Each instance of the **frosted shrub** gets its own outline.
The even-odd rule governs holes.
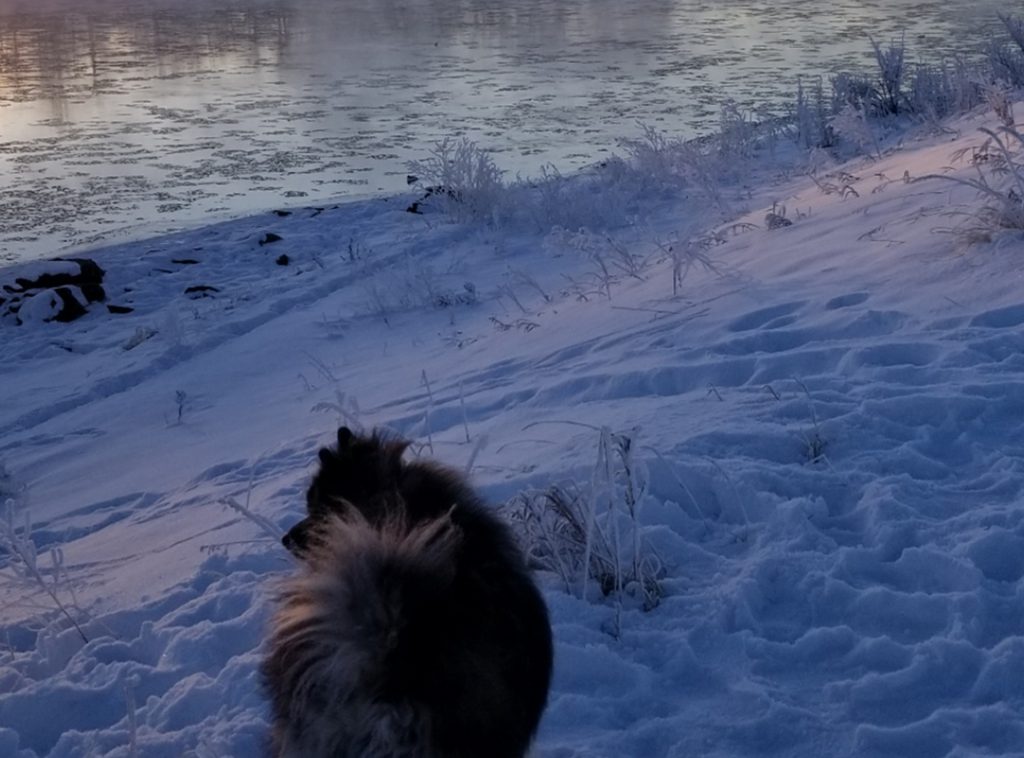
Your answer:
[[[843,72],[836,75],[831,79],[832,89],[832,98],[831,115],[836,115],[849,106],[859,109],[863,109],[871,103],[876,97],[876,92],[870,80],[864,77]]]
[[[666,136],[652,127],[644,125],[641,138],[634,140],[622,140],[621,145],[626,148],[625,167],[638,177],[637,182],[647,182],[657,189],[666,190],[692,189],[701,193],[727,216],[731,214],[731,208],[723,192],[723,185],[738,180],[741,176],[740,163],[719,151],[719,147],[722,143],[721,134],[711,139],[686,141]]]
[[[898,42],[894,40],[884,50],[872,37],[871,42],[879,69],[880,88],[877,94],[878,104],[882,113],[896,115],[900,113],[902,93],[901,92],[904,73],[905,47],[905,34]]]
[[[942,75],[945,81],[945,86],[949,99],[949,106],[946,115],[965,112],[977,106],[980,101],[980,92],[979,81],[983,78],[976,65],[969,64],[967,60],[961,56],[957,56],[950,62],[944,62],[942,66]]]
[[[979,83],[983,78],[982,73],[960,56],[950,61],[945,61],[939,66],[920,64],[914,67],[904,94],[904,99],[911,113],[933,121],[970,110],[982,102],[982,88]]]
[[[915,66],[910,78],[906,99],[908,109],[912,112],[919,114],[928,120],[935,121],[943,118],[951,112],[950,102],[951,98],[947,82],[942,70],[935,67],[920,64]]]
[[[1024,86],[1024,19],[1008,14],[999,13],[998,17],[1008,33],[1013,45],[994,42],[989,47],[989,57],[994,69],[995,78],[1002,79],[1011,83],[1015,86]]]
[[[723,156],[740,157],[748,157],[752,156],[759,141],[760,131],[751,113],[743,111],[739,105],[733,100],[727,100],[723,103],[719,121],[718,150]]]
[[[686,145],[681,139],[670,137],[648,124],[641,124],[641,133],[638,137],[621,139],[619,143],[624,150],[624,164],[617,167],[620,174],[631,171],[640,179],[648,181],[653,188],[661,190],[682,188],[687,184],[687,169],[682,157]]]
[[[1003,24],[1009,34],[1011,39],[1017,46],[1022,53],[1024,53],[1024,19],[1007,14],[998,13],[997,16]]]
[[[502,173],[489,154],[467,137],[457,141],[446,139],[436,144],[426,159],[409,163],[408,168],[428,190],[430,203],[436,203],[447,215],[458,221],[494,221],[498,212],[503,206],[508,190],[502,180]]]
[[[475,284],[467,281],[453,282],[452,277],[439,273],[432,266],[420,262],[411,256],[406,256],[387,268],[368,272],[362,281],[368,311],[380,317],[387,324],[392,315],[423,307],[440,309],[475,305],[478,300]]]
[[[545,167],[539,180],[516,184],[516,206],[530,209],[530,214],[541,232],[558,227],[569,229],[612,229],[621,227],[645,212],[648,205],[660,195],[671,196],[685,189],[702,194],[727,216],[732,212],[723,193],[723,186],[741,179],[745,166],[735,160],[737,155],[751,156],[761,142],[773,138],[752,117],[733,104],[727,104],[723,110],[720,133],[709,140],[686,140],[670,136],[649,125],[641,124],[639,136],[619,140],[621,154],[609,158],[597,167],[573,177],[564,177],[553,167]]]
[[[1002,41],[992,41],[987,48],[987,56],[992,75],[992,79],[1005,81],[1016,87],[1024,86],[1024,19],[1001,12],[998,16],[1009,35],[1012,45]]]
[[[542,168],[540,178],[524,186],[518,203],[529,211],[530,219],[538,230],[544,232],[558,228],[578,229],[582,228],[612,229],[626,224],[637,201],[638,191],[635,179],[622,164],[622,159],[613,157],[597,172],[565,177],[554,166],[548,165]]]
[[[863,152],[876,156],[880,156],[880,147],[865,110],[849,103],[835,116],[830,120],[829,125],[837,136],[854,144]]]
[[[992,78],[1008,82],[1015,87],[1024,86],[1024,54],[1004,42],[992,41],[986,49],[986,54],[988,66],[992,73]]]
[[[802,80],[798,78],[797,97],[792,117],[795,139],[799,145],[807,149],[828,147],[833,144],[834,136],[828,124],[830,114],[827,110],[823,87],[822,79],[818,77],[813,88],[808,91],[804,89]]]
[[[982,89],[984,100],[992,109],[1003,126],[1012,127],[1015,122],[1013,108],[1014,94],[1008,85],[1002,82],[986,84]]]

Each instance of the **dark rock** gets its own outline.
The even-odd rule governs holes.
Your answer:
[[[123,314],[132,313],[135,309],[131,307],[111,304],[108,304],[106,307],[111,314]]]
[[[102,285],[105,272],[95,261],[85,258],[57,258],[49,261],[38,261],[27,266],[34,275],[16,276],[13,284],[5,283],[1,289],[9,296],[1,299],[2,309],[0,315],[13,315],[18,323],[55,321],[64,323],[76,320],[86,313],[90,304],[105,301],[106,293]]]
[[[81,268],[82,276],[83,281],[90,282],[102,282],[105,275],[105,271],[91,259],[79,258],[67,258],[66,260],[72,261],[79,264]]]
[[[82,284],[80,288],[88,303],[101,302],[106,301],[106,295],[102,286],[96,283]]]
[[[186,258],[180,259],[172,259],[171,262],[175,264],[184,265],[197,265],[200,261],[196,259]]]
[[[292,211],[282,210],[273,210],[272,213],[279,217],[287,217],[292,215]]]
[[[284,266],[289,265],[290,261],[289,257],[285,254],[281,254],[276,260],[277,265]]]
[[[282,240],[283,238],[275,233],[271,232],[266,232],[260,239],[258,244],[261,246],[274,243]]]
[[[58,313],[54,316],[52,320],[64,323],[76,320],[87,313],[86,308],[75,295],[75,288],[71,287],[58,287],[53,290],[63,302],[63,304]]]
[[[218,293],[222,290],[216,287],[207,285],[195,285],[188,287],[184,290],[185,294],[192,296],[193,299],[200,297],[205,297],[212,296],[212,293]]]
[[[102,282],[105,272],[93,260],[81,258],[53,259],[58,262],[72,262],[78,265],[80,271],[76,274],[63,272],[44,272],[34,279],[19,277],[15,278],[15,284],[20,287],[22,292],[35,289],[40,290],[69,285],[80,286],[90,284],[98,284]],[[10,290],[8,284],[5,288],[12,292],[17,290]]]

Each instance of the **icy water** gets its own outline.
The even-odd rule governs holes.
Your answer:
[[[779,105],[793,94],[797,75],[870,65],[868,34],[885,41],[905,31],[912,54],[938,55],[976,50],[995,29],[1002,0],[839,0],[822,4],[798,0],[159,0],[0,0],[0,261],[37,258],[104,241],[138,237],[259,210],[403,189],[408,160],[422,158],[439,138],[467,135],[493,151],[501,168],[530,175],[549,162],[564,172],[594,161],[645,122],[677,134],[695,134],[713,125],[723,99]]]

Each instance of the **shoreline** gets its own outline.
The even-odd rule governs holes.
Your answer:
[[[487,136],[493,129],[472,127],[472,119],[430,121],[414,130],[366,144],[362,131],[333,133],[320,123],[293,146],[284,141],[270,156],[263,145],[241,143],[228,151],[211,145],[202,108],[176,107],[174,101],[157,106],[143,102],[134,118],[122,124],[124,135],[108,134],[128,153],[113,152],[114,164],[126,166],[107,177],[109,166],[99,169],[88,168],[103,163],[94,143],[101,135],[84,127],[82,143],[56,132],[51,138],[64,146],[55,154],[53,144],[31,145],[24,140],[4,143],[12,176],[17,176],[19,185],[1,193],[0,201],[7,210],[9,234],[24,237],[46,236],[46,241],[25,241],[32,249],[31,260],[73,254],[124,241],[107,237],[112,226],[136,240],[138,229],[191,228],[204,223],[207,208],[215,211],[213,221],[250,214],[235,206],[243,192],[249,194],[245,201],[264,208],[290,205],[286,191],[304,194],[317,204],[334,203],[330,182],[364,182],[369,164],[361,159],[352,162],[344,156],[389,156],[382,164],[378,159],[372,186],[399,188],[406,160],[423,157],[432,141],[454,134],[470,134],[513,174],[524,165],[534,166],[528,173],[536,177],[542,167],[532,160],[523,165],[514,154],[535,148],[520,142],[513,127],[505,128],[506,141],[491,145]],[[629,127],[638,121],[671,131],[681,115],[651,107],[633,115],[614,132],[604,131],[586,160],[594,161],[618,151],[618,138],[636,138],[637,130]],[[682,97],[674,91],[661,93],[685,112],[702,112],[697,128],[684,117],[683,134],[696,131],[695,138],[713,127],[728,103],[724,94],[699,90]],[[803,73],[787,78],[789,86],[774,85],[773,115],[792,110],[797,81],[813,82],[816,75]],[[579,150],[554,133],[549,136],[563,146],[551,154],[555,165],[570,173],[580,168]],[[744,102],[743,111],[751,118],[765,110],[762,101],[734,83],[727,91]],[[261,116],[266,121],[254,129],[277,123],[288,99],[277,93],[271,100],[279,103]],[[874,79],[867,59],[864,66],[834,75]],[[241,107],[258,106],[263,99],[246,100],[250,93],[239,93]],[[577,124],[576,144],[588,144],[585,125]],[[26,257],[17,242],[4,254],[20,260]],[[110,97],[123,100],[135,90],[115,88]],[[872,54],[867,36],[859,44],[864,59]],[[542,91],[528,106],[535,108],[549,102]],[[180,133],[193,140],[180,143],[166,135]],[[161,209],[175,209],[171,221],[164,222]],[[823,67],[818,75],[828,81],[832,67]],[[503,99],[495,106],[500,110],[514,107]],[[66,247],[59,239],[86,240]],[[916,55],[913,41],[906,52]],[[310,102],[304,94],[296,105]],[[103,208],[90,212],[101,199]],[[915,66],[908,64],[908,78]],[[46,166],[37,173],[33,166]]]

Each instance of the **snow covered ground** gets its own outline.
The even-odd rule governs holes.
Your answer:
[[[14,528],[29,524],[41,571],[80,632],[9,554],[0,553],[0,756],[259,756],[268,715],[256,675],[272,583],[291,563],[275,539],[228,502],[243,505],[281,532],[298,518],[317,447],[331,439],[338,422],[389,427],[416,441],[419,452],[471,470],[473,480],[494,504],[556,484],[584,491],[599,481],[601,428],[630,439],[644,549],[656,561],[659,601],[651,611],[620,595],[583,597],[552,572],[539,574],[555,625],[556,673],[536,756],[1024,756],[1024,237],[1015,231],[969,247],[954,233],[983,203],[972,189],[925,175],[977,176],[967,160],[993,115],[978,111],[933,134],[912,134],[882,157],[839,166],[764,160],[756,183],[726,188],[729,220],[701,193],[649,191],[617,231],[555,230],[531,223],[451,223],[428,204],[424,215],[406,213],[411,195],[265,215],[95,252],[110,302],[135,309],[117,316],[97,307],[72,324],[0,322],[0,452]],[[602,207],[600,168],[580,206]],[[685,240],[703,236],[702,260],[679,253]],[[789,226],[765,220],[784,206]]]

